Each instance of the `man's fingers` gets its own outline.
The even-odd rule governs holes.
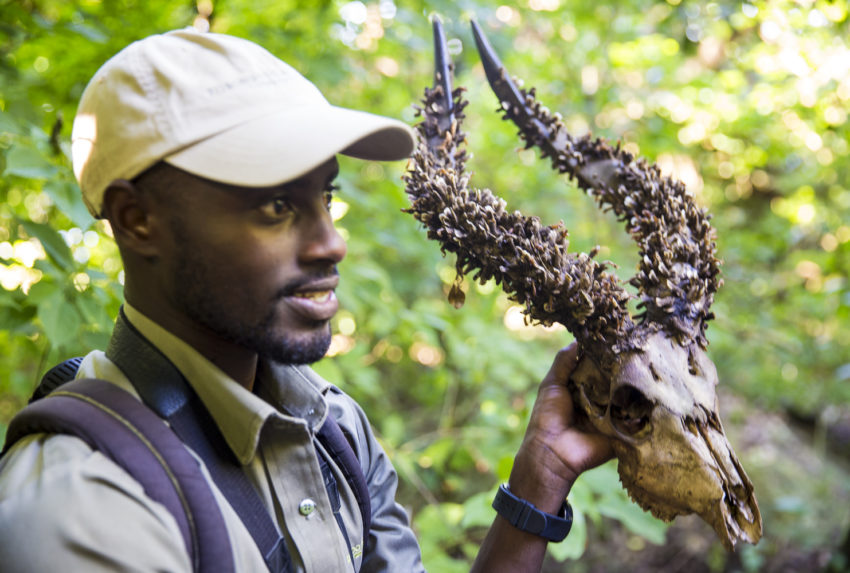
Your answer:
[[[558,352],[552,365],[548,373],[541,384],[541,388],[554,385],[565,386],[570,376],[576,367],[578,351],[576,342],[574,342]]]
[[[615,457],[610,438],[598,433],[586,432],[572,432],[563,436],[561,444],[564,452],[569,452],[569,456],[577,468],[577,474],[598,466]]]

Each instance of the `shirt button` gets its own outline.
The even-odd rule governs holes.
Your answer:
[[[301,515],[305,517],[311,515],[315,511],[316,507],[316,502],[310,498],[306,498],[300,502],[299,507],[299,511]]]

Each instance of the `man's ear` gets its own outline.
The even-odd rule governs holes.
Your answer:
[[[110,223],[115,240],[122,249],[126,249],[144,258],[150,258],[158,255],[158,248],[155,229],[157,218],[153,212],[154,200],[149,194],[143,192],[130,181],[121,179],[113,181],[105,191],[103,203],[103,215]]]

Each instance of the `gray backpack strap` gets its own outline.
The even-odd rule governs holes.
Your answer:
[[[111,459],[136,479],[149,497],[165,506],[176,520],[195,572],[233,572],[233,556],[223,517],[209,485],[202,473],[198,462],[187,450],[182,442],[154,412],[118,386],[103,380],[82,379],[67,383],[47,397],[37,400],[18,413],[9,424],[4,452],[24,436],[35,433],[62,433],[76,436]]]
[[[129,378],[145,403],[154,411],[168,421],[175,433],[201,456],[216,483],[242,520],[254,539],[271,572],[283,572],[291,570],[292,564],[284,538],[281,536],[255,490],[248,480],[208,412],[177,368],[128,321],[122,307],[120,312],[106,354]],[[363,545],[365,551],[371,525],[371,503],[367,483],[356,454],[335,419],[329,415],[317,433],[317,439],[323,444],[351,487],[356,497],[364,528]],[[321,466],[327,468],[324,476],[331,500],[336,489],[335,480],[328,466]],[[348,540],[348,534],[342,521],[337,520],[344,537]]]
[[[356,454],[351,444],[335,419],[329,414],[317,433],[317,437],[327,450],[342,472],[346,480],[354,492],[362,518],[364,531],[363,544],[363,551],[365,552],[371,527],[371,502],[367,483]]]
[[[271,573],[287,573],[292,570],[292,560],[285,541],[255,488],[232,452],[208,411],[177,368],[127,320],[122,307],[106,352],[107,357],[121,369],[131,382],[145,404],[161,418],[167,420],[173,433],[201,457],[211,477],[240,518],[256,544]]]
[[[292,561],[285,542],[251,484],[228,447],[211,417],[183,377],[170,361],[128,322],[122,308],[106,354],[129,378],[150,413],[159,421],[167,419],[172,436],[192,448],[203,460],[213,480],[230,503],[255,541],[270,571],[274,573],[286,573],[292,569]],[[368,486],[352,444],[352,438],[346,435],[332,416],[328,416],[316,436],[340,470],[355,494],[364,526],[363,549],[365,553],[371,526],[371,506]],[[54,367],[46,373],[30,401],[40,403],[43,397],[75,376],[82,358],[70,359]],[[339,495],[333,474],[317,448],[320,465],[336,519],[354,559],[348,534],[339,512]],[[77,434],[73,429],[64,433]],[[30,430],[26,433],[49,430]]]

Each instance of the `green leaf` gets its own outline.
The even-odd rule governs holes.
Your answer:
[[[12,147],[6,154],[6,161],[5,174],[34,179],[48,179],[54,176],[57,171],[56,167],[47,160],[41,153],[29,146],[19,144]]]
[[[54,229],[51,226],[26,220],[18,220],[29,235],[38,239],[41,243],[46,253],[50,258],[61,270],[68,271],[72,269],[74,265],[73,257],[70,249],[60,234]]]
[[[26,302],[31,305],[36,306],[40,306],[44,301],[52,296],[61,289],[58,283],[50,277],[46,277],[33,285],[30,289],[27,295]]]
[[[326,358],[318,362],[311,366],[316,372],[318,374],[326,380],[338,386],[344,379],[342,372],[337,362],[329,358]]]
[[[495,511],[492,507],[492,503],[495,492],[495,488],[492,490],[486,490],[470,497],[463,503],[464,514],[461,523],[462,528],[483,527],[487,527],[491,525],[496,515]]]
[[[456,447],[454,439],[450,438],[442,438],[432,443],[424,450],[423,455],[428,456],[432,460],[434,467],[442,467],[447,461],[448,457]]]
[[[66,216],[78,227],[84,230],[89,228],[95,221],[82,200],[82,196],[78,186],[68,182],[51,182],[44,185],[44,191],[48,194],[58,210]]]
[[[651,542],[659,545],[665,543],[667,525],[639,507],[639,506],[623,497],[610,497],[599,500],[598,507],[601,514],[621,522],[630,531],[645,538]]]
[[[37,315],[43,326],[46,336],[54,347],[63,347],[76,338],[81,324],[81,318],[75,306],[67,299],[62,291],[57,290],[53,295],[45,299],[39,307]]]
[[[0,111],[0,133],[8,133],[20,135],[22,132],[18,123],[10,113]],[[0,173],[2,173],[1,169]]]
[[[0,289],[4,295],[0,297],[0,324],[2,324],[4,330],[13,331],[26,331],[28,335],[31,330],[31,324],[37,308],[28,304],[22,304],[11,296],[8,296],[8,291]]]
[[[87,326],[101,332],[108,331],[112,328],[113,321],[100,301],[93,295],[91,291],[87,291],[79,294],[74,300]]]
[[[88,25],[82,22],[74,22],[67,25],[67,29],[72,31],[95,43],[102,44],[108,40],[108,36],[96,28],[92,25]]]
[[[590,490],[598,494],[604,494],[621,489],[619,478],[617,471],[617,460],[611,460],[610,462],[586,472],[581,475],[579,479],[582,483],[587,485]]]
[[[583,513],[573,508],[573,522],[568,536],[562,543],[549,543],[548,548],[550,554],[559,561],[564,561],[568,559],[579,559],[583,554],[587,545],[587,527],[585,517]]]
[[[497,476],[501,482],[507,482],[513,465],[514,456],[512,454],[508,454],[501,457],[498,461],[495,468]]]

